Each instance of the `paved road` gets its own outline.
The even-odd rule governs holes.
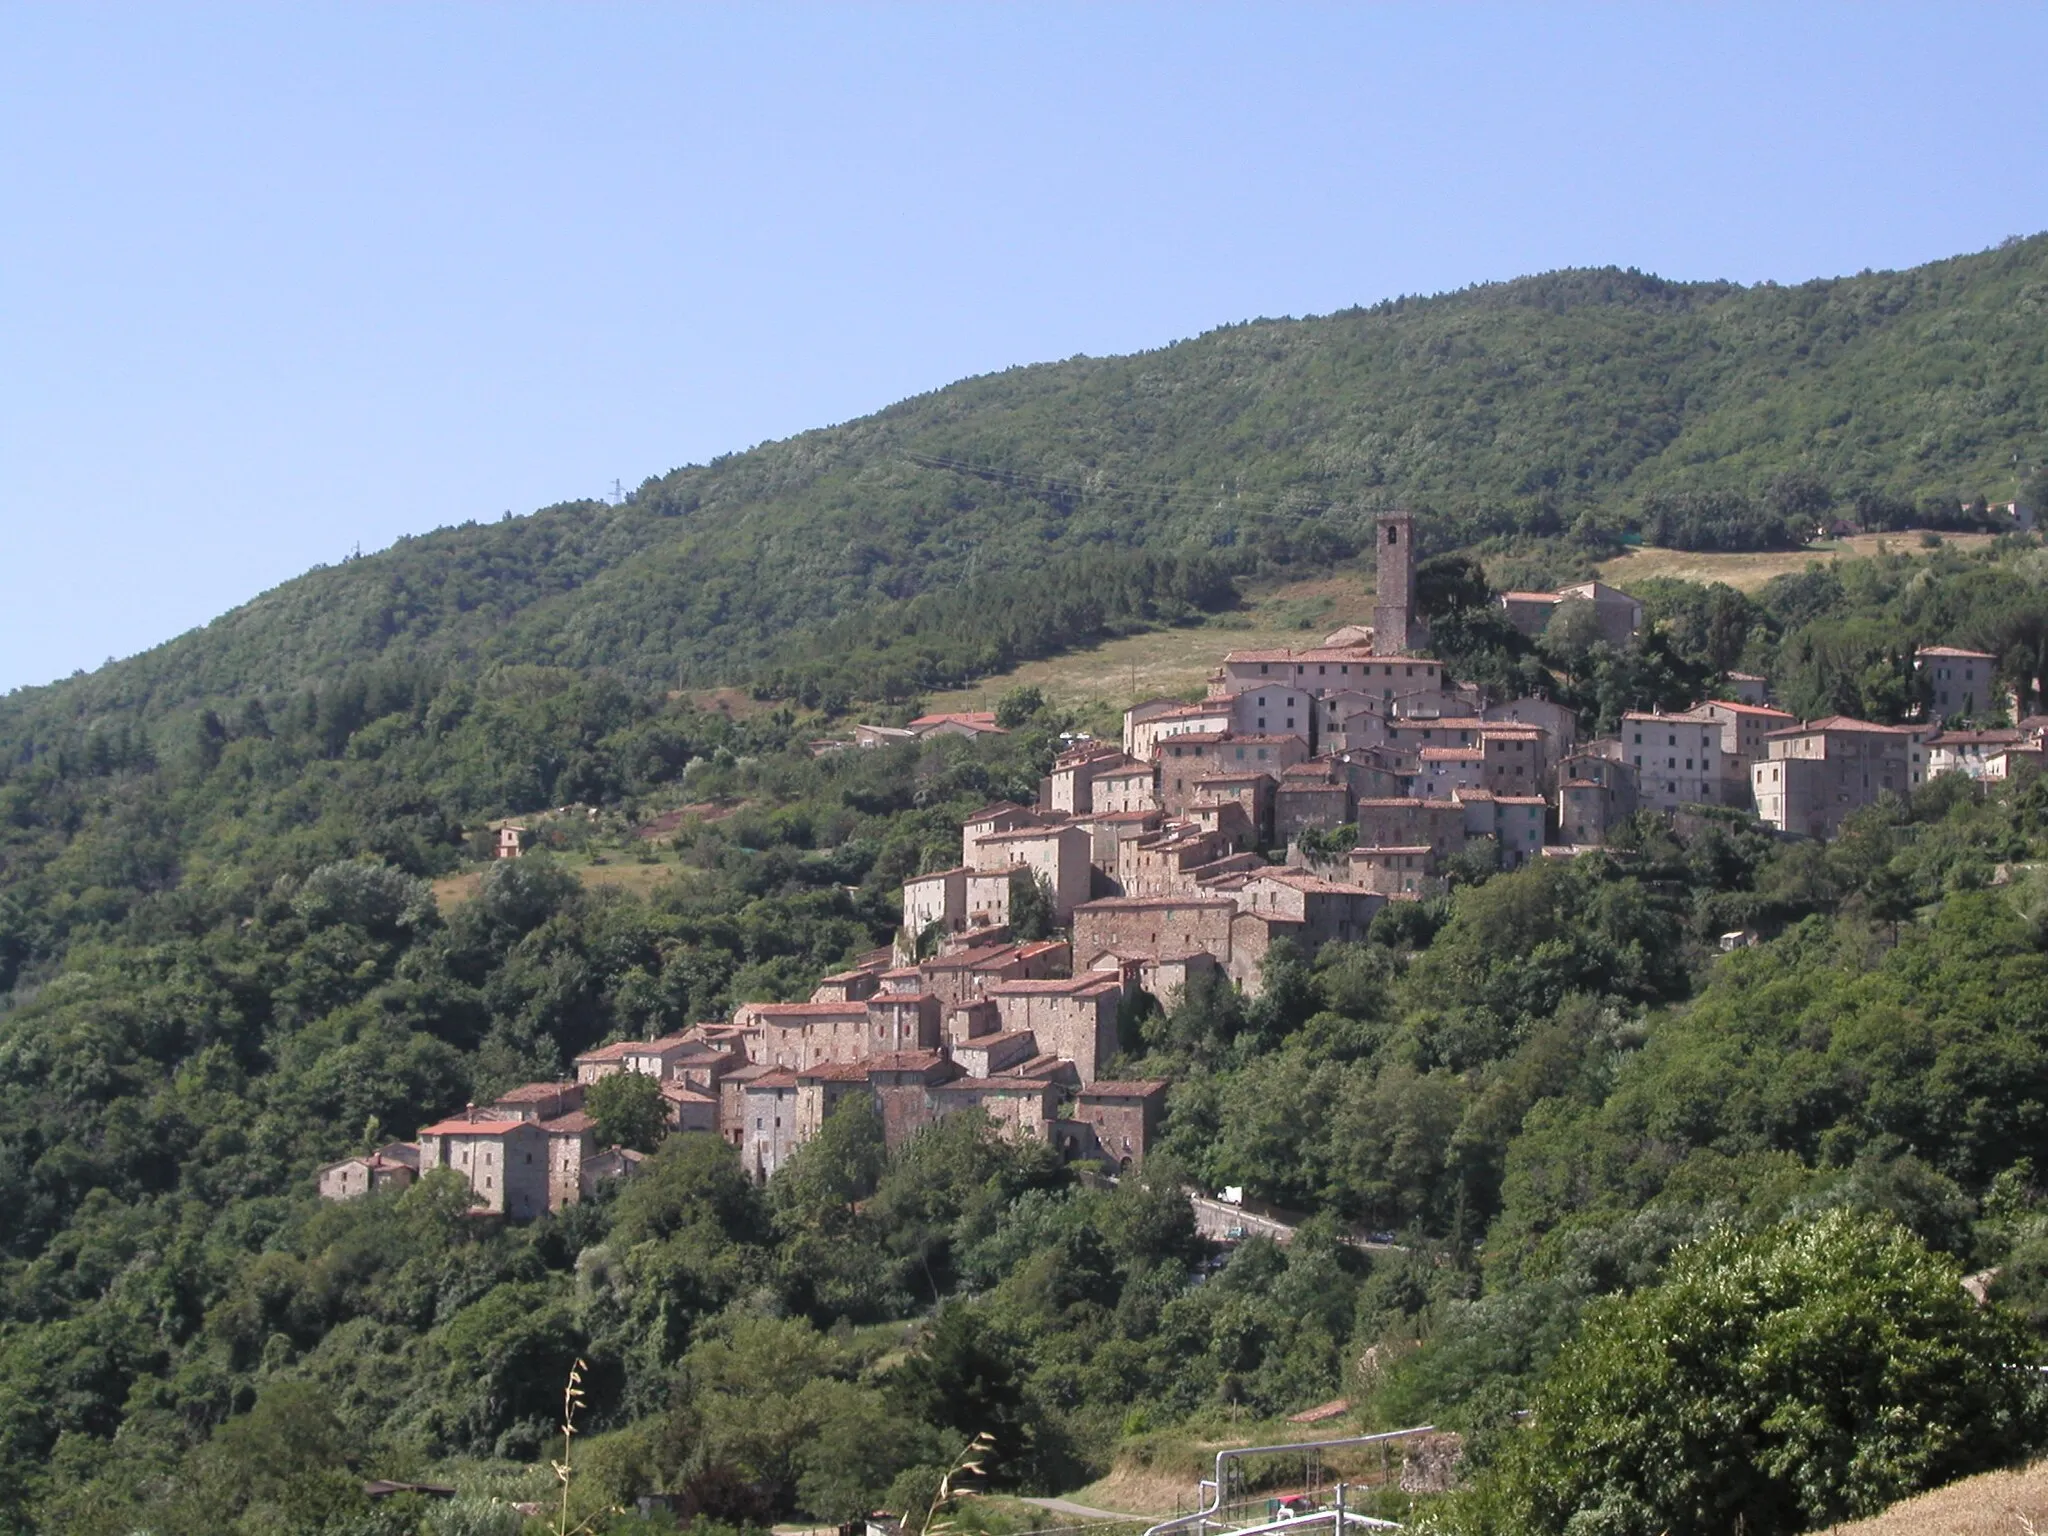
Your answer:
[[[1052,1512],[1076,1518],[1094,1520],[1111,1520],[1125,1522],[1151,1522],[1155,1517],[1136,1515],[1099,1509],[1059,1498],[1025,1498],[1025,1502],[1044,1508]]]

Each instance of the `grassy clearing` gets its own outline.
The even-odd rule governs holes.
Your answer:
[[[687,867],[672,858],[657,863],[640,863],[628,857],[606,855],[605,863],[592,863],[588,858],[558,853],[551,856],[557,866],[572,872],[587,889],[608,888],[623,890],[643,898],[675,878],[688,873]],[[474,869],[442,877],[431,883],[438,908],[445,915],[475,896],[483,870]]]
[[[1724,554],[1683,551],[1647,546],[1632,550],[1600,566],[1601,579],[1625,589],[1631,581],[1662,577],[1708,584],[1719,582],[1743,591],[1753,591],[1778,576],[1799,572],[1812,563],[1847,558],[1866,558],[1885,552],[1920,557],[1934,552],[1921,547],[1919,533],[1910,531],[1897,534],[1866,534],[1815,543],[1800,551]],[[1990,544],[1995,534],[1942,534],[1943,548],[1973,552]]]
[[[1235,649],[1310,645],[1345,624],[1371,622],[1373,597],[1370,575],[1344,572],[1255,592],[1243,608],[1196,625],[1128,636],[1052,658],[1030,662],[968,688],[930,695],[926,707],[935,711],[991,708],[1010,689],[1027,685],[1039,687],[1052,703],[1076,709],[1105,704],[1119,710],[1136,700],[1155,696],[1199,698],[1224,651]]]

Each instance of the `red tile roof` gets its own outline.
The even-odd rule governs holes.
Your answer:
[[[540,1122],[540,1127],[545,1133],[562,1135],[587,1133],[595,1129],[595,1121],[584,1111],[578,1110],[553,1119]]]
[[[1168,1080],[1098,1080],[1092,1084],[1081,1087],[1076,1095],[1082,1099],[1104,1097],[1128,1097],[1147,1098],[1162,1095],[1170,1088]]]
[[[518,1119],[494,1119],[467,1114],[442,1120],[421,1128],[417,1133],[419,1137],[437,1136],[466,1136],[499,1137],[523,1132],[534,1126],[534,1122]]]

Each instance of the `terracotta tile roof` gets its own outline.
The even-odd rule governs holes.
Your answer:
[[[913,729],[951,723],[967,725],[990,730],[998,729],[995,713],[991,711],[967,711],[963,712],[941,712],[918,717],[909,722],[909,727]]]
[[[576,1064],[622,1061],[627,1055],[644,1048],[646,1043],[627,1041],[605,1045],[583,1053],[574,1058]]]
[[[596,1122],[584,1111],[578,1110],[540,1123],[540,1129],[550,1134],[583,1134],[595,1129]]]
[[[1085,1085],[1078,1090],[1077,1096],[1082,1099],[1095,1098],[1146,1098],[1163,1095],[1171,1086],[1168,1080],[1098,1080],[1092,1084]]]
[[[1932,646],[1919,648],[1915,654],[1922,656],[1932,656],[1953,659],[1981,660],[1989,663],[1998,659],[1991,653],[1949,646]]]
[[[1480,736],[1486,740],[1520,740],[1529,741],[1542,739],[1546,733],[1537,726],[1522,724],[1503,724],[1487,723],[1480,728]]]
[[[796,1069],[798,1081],[809,1080],[832,1082],[866,1082],[869,1070],[867,1062],[831,1062],[827,1061]]]
[[[1700,706],[1701,710],[1710,709],[1726,710],[1740,714],[1789,719],[1795,718],[1790,712],[1770,706],[1749,704],[1735,701],[1711,700]]]
[[[1501,599],[1505,602],[1545,602],[1555,604],[1564,600],[1560,594],[1553,592],[1521,591],[1506,591],[1501,594]]]
[[[533,1126],[534,1122],[518,1119],[501,1118],[495,1119],[467,1114],[442,1120],[421,1128],[416,1135],[421,1137],[436,1136],[463,1136],[500,1137],[523,1132]]]
[[[1355,860],[1377,856],[1430,854],[1434,850],[1428,845],[1376,845],[1368,847],[1354,847],[1350,852],[1350,857]]]
[[[1121,983],[1110,973],[1084,972],[1079,976],[1061,979],[1018,980],[998,983],[988,988],[987,995],[991,997],[1043,995],[1047,996],[1078,995],[1109,989],[1120,989]]]
[[[1484,753],[1482,748],[1446,747],[1425,747],[1420,750],[1419,757],[1427,761],[1448,761],[1483,762]]]
[[[797,1088],[797,1078],[789,1069],[773,1068],[750,1080],[744,1086],[745,1092],[777,1092],[791,1090]]]
[[[497,1104],[506,1104],[545,1102],[567,1093],[575,1094],[581,1086],[573,1083],[557,1083],[535,1082],[510,1089],[498,1097]]]
[[[1870,733],[1895,733],[1919,727],[1903,727],[1882,725],[1841,715],[1834,715],[1807,722],[1801,725],[1766,733],[1767,737],[1780,738],[1806,735],[1830,731]]]
[[[925,1071],[946,1063],[945,1055],[937,1050],[915,1050],[911,1051],[881,1054],[868,1059],[866,1066],[870,1072]]]
[[[926,1003],[940,1001],[936,995],[927,991],[914,992],[893,992],[878,994],[865,1001],[870,1008],[881,1007],[920,1006]]]
[[[1075,908],[1076,913],[1094,911],[1110,912],[1148,908],[1194,907],[1204,908],[1235,907],[1228,899],[1178,895],[1174,896],[1129,897],[1104,898],[1081,904]]]
[[[719,1102],[718,1095],[704,1093],[678,1082],[669,1082],[661,1085],[662,1097],[678,1103],[694,1103],[713,1106]]]
[[[1518,795],[1496,794],[1494,798],[1497,804],[1540,805],[1547,804],[1545,797],[1538,795]]]
[[[912,884],[924,881],[944,879],[967,874],[972,872],[968,866],[961,865],[945,870],[910,876],[905,879],[905,884]],[[873,973],[864,969],[839,973],[834,976],[824,977],[825,981],[843,980]]]
[[[804,1003],[771,1003],[751,1005],[754,1016],[761,1022],[779,1024],[799,1024],[813,1020],[866,1018],[866,1002]]]
[[[1035,809],[1013,802],[991,802],[963,818],[963,824],[992,819],[1001,815],[1012,814],[1034,817],[1038,814]]]

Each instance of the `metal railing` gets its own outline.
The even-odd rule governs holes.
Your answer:
[[[1199,1536],[1223,1508],[1227,1466],[1245,1458],[1385,1444],[1434,1432],[1435,1426],[1427,1425],[1369,1435],[1226,1449],[1217,1452],[1214,1480],[1203,1479],[1200,1487],[1209,1493],[1209,1501],[1202,1509],[1149,1526],[1143,1536],[1166,1536],[1170,1533],[1192,1529]],[[1337,1536],[1349,1527],[1363,1524],[1375,1528],[1399,1528],[1392,1523],[1344,1512],[1341,1502],[1336,1509],[1259,1523],[1259,1530],[1279,1530],[1292,1526],[1329,1522]]]

